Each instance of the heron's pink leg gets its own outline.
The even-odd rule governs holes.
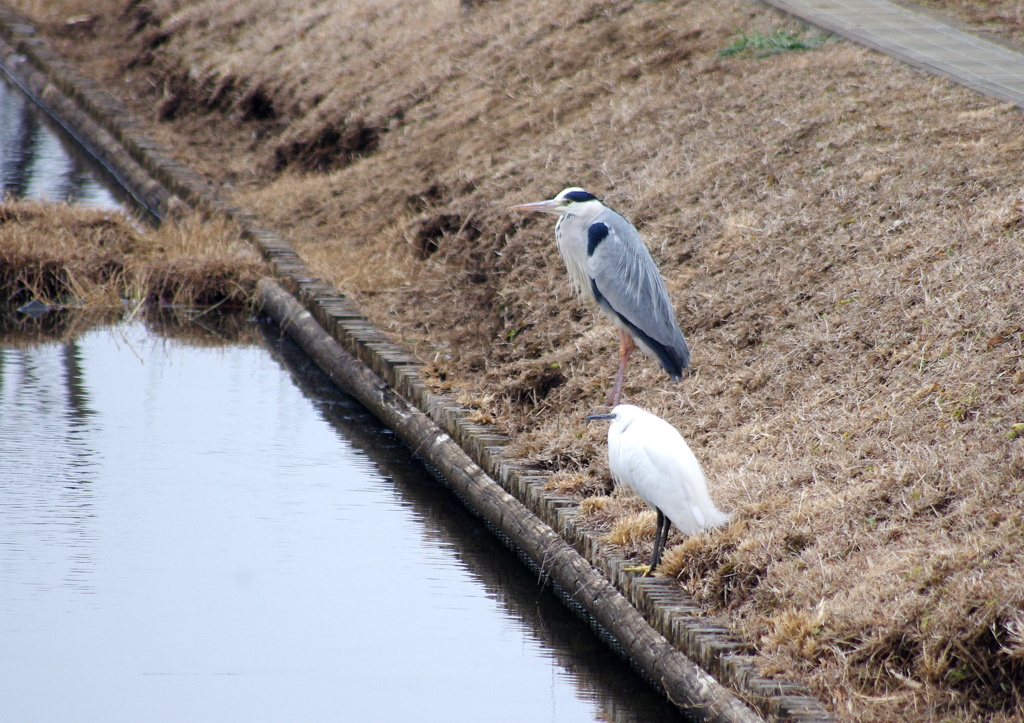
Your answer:
[[[619,331],[620,341],[620,348],[619,352],[620,362],[614,385],[610,394],[606,402],[607,406],[614,406],[618,404],[621,398],[624,375],[628,359],[635,346],[634,342],[630,335],[620,329]]]

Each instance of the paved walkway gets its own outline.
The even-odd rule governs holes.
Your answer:
[[[902,60],[914,66],[1024,108],[1024,54],[959,29],[950,21],[944,22],[931,15],[917,12],[884,0],[764,0],[769,4],[812,24]]]

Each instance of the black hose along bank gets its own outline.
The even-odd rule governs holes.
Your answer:
[[[279,280],[263,279],[258,288],[263,311],[273,317],[338,385],[368,408],[441,474],[453,491],[529,564],[547,578],[569,605],[587,617],[596,629],[675,704],[698,720],[739,722],[765,719],[808,722],[834,720],[803,686],[759,676],[747,646],[724,629],[707,624],[696,604],[670,579],[640,578],[622,571],[627,562],[575,524],[576,502],[544,490],[546,478],[537,471],[507,463],[500,454],[507,440],[490,427],[471,423],[468,411],[426,388],[419,361],[403,348],[391,343],[337,290],[316,280],[285,238],[261,227],[253,216],[225,205],[203,179],[150,142],[118,103],[58,57],[22,18],[0,5],[0,68],[109,170],[148,214],[159,220],[186,206],[231,216],[272,265]]]

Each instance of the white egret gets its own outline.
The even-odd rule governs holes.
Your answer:
[[[614,407],[610,413],[588,415],[586,419],[609,419],[608,444],[609,465],[615,483],[628,485],[649,506],[657,512],[657,525],[653,551],[649,565],[629,569],[646,569],[645,576],[658,566],[672,523],[684,534],[691,535],[725,524],[731,516],[718,510],[710,498],[702,468],[680,433],[666,421],[633,405],[621,404]]]

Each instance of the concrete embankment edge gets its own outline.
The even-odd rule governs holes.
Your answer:
[[[577,501],[549,493],[543,473],[507,462],[501,453],[508,440],[491,427],[472,423],[470,411],[429,390],[421,374],[421,363],[403,348],[390,342],[339,291],[314,279],[305,263],[281,235],[260,227],[255,218],[224,203],[202,178],[145,137],[119,104],[52,53],[29,25],[0,5],[0,63],[5,71],[109,169],[155,217],[162,218],[187,205],[232,216],[273,266],[281,285],[266,280],[259,286],[264,306],[342,388],[353,395],[397,432],[419,454],[442,473],[459,496],[557,584],[561,591],[615,639],[630,660],[677,704],[699,719],[721,721],[781,720],[810,722],[834,720],[803,686],[758,676],[747,646],[724,629],[708,624],[701,609],[671,580],[639,577],[623,571],[626,561],[576,524]]]
[[[295,298],[272,280],[265,279],[258,285],[262,306],[337,385],[349,392],[436,468],[459,497],[557,584],[559,588],[619,642],[628,641],[628,653],[635,664],[662,687],[671,700],[692,710],[702,719],[718,721],[753,721],[761,718],[648,625],[634,607],[566,541],[530,512],[521,502],[497,485],[429,416],[411,404],[339,345]]]

